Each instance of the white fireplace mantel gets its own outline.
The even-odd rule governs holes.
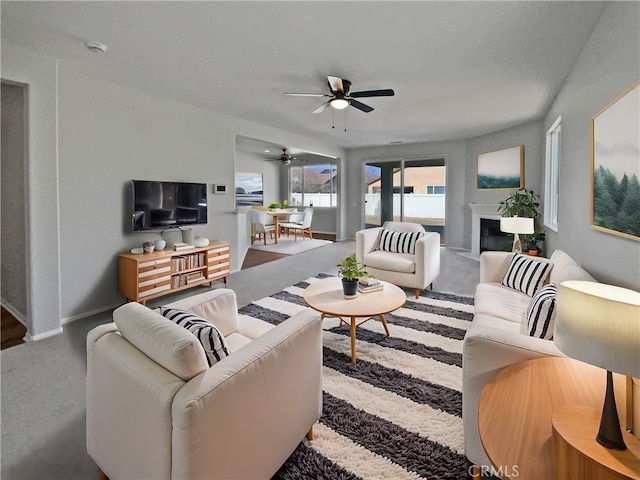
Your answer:
[[[471,257],[479,260],[480,254],[480,237],[481,219],[490,219],[499,220],[502,216],[499,210],[500,205],[496,203],[470,203],[469,206],[472,211],[472,229],[471,252]]]

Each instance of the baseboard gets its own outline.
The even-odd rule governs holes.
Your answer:
[[[108,311],[113,310],[118,307],[124,303],[115,304],[107,307],[103,307],[93,310],[61,319],[61,325],[63,325],[98,314]]]
[[[36,335],[32,335],[27,332],[24,338],[25,342],[38,341],[50,337],[57,335],[63,332],[62,326],[59,328],[47,331]]]

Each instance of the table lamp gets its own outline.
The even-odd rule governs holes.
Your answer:
[[[568,356],[607,370],[606,392],[600,425],[596,440],[608,449],[625,450],[626,446],[623,439],[614,397],[612,372],[635,377],[640,376],[640,292],[601,283],[585,281],[566,281],[561,283],[558,290],[557,307],[553,340],[557,347]]]
[[[521,243],[519,238],[519,234],[534,234],[534,219],[532,218],[512,216],[514,217],[500,217],[500,231],[507,233],[513,233],[514,235],[513,252],[522,253]]]

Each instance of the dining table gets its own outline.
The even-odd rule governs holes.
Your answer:
[[[278,244],[279,236],[280,235],[279,220],[282,217],[288,216],[294,213],[299,212],[294,208],[288,208],[286,209],[270,209],[265,211],[268,215],[272,216],[274,220],[275,234],[275,243]]]

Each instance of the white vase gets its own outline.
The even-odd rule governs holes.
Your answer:
[[[162,239],[159,239],[154,241],[154,246],[155,250],[160,251],[164,250],[164,249],[166,246],[166,241]]]

